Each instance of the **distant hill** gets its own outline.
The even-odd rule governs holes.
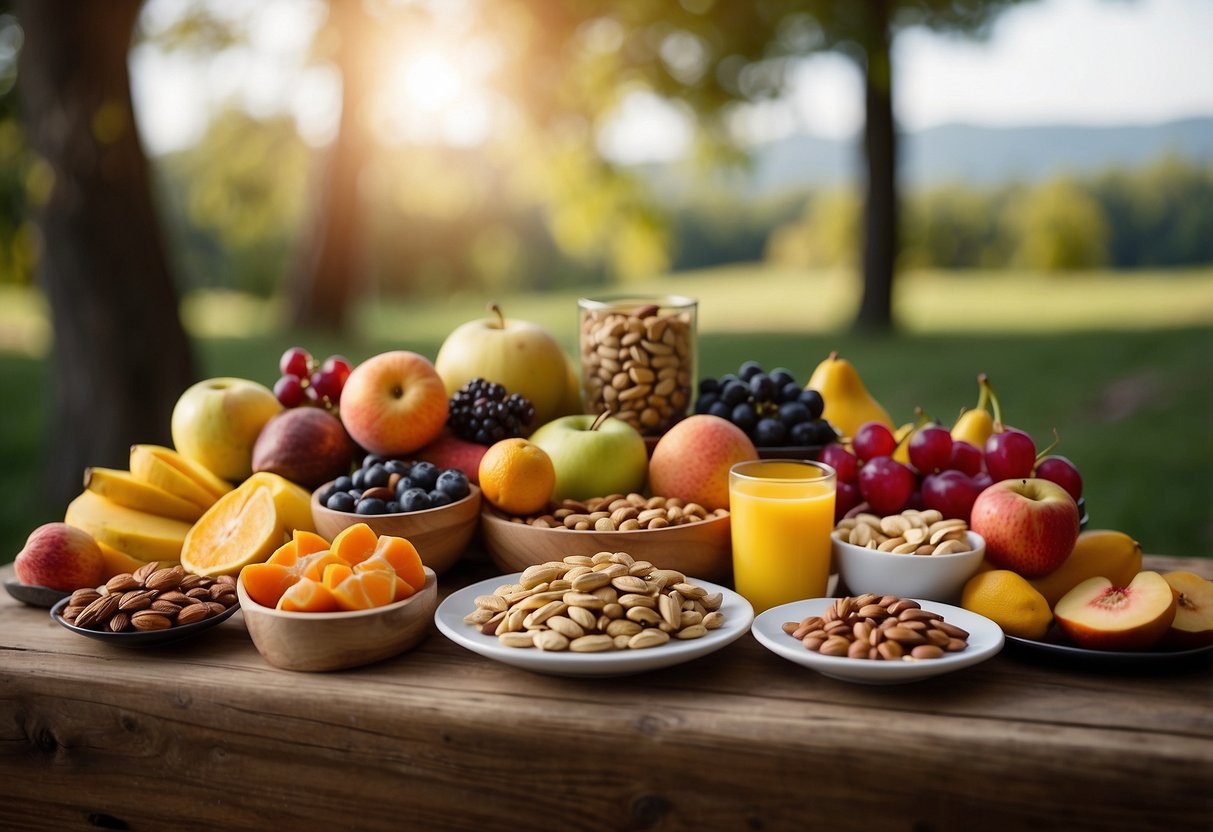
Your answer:
[[[1078,126],[1041,126],[998,128],[952,124],[901,135],[901,178],[910,187],[956,181],[990,186],[1011,181],[1033,181],[1061,173],[1091,173],[1115,166],[1133,168],[1148,164],[1169,151],[1196,162],[1213,163],[1213,117],[1198,117],[1151,125],[1094,127]],[[831,186],[845,183],[857,174],[860,148],[858,140],[833,140],[799,134],[756,149],[750,175],[728,180],[754,193],[763,194],[807,186]],[[656,175],[665,180],[669,170]]]

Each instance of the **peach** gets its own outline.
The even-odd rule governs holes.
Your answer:
[[[330,412],[316,407],[297,407],[278,413],[269,420],[259,434],[252,450],[252,470],[273,472],[299,485],[313,489],[330,480],[348,473],[357,449],[340,420]]]
[[[351,438],[367,450],[387,456],[398,456],[411,453],[435,439],[443,429],[449,412],[449,404],[445,385],[430,361],[420,354],[403,349],[374,355],[355,367],[346,381],[341,398],[341,419]]]
[[[1185,648],[1194,648],[1213,644],[1213,582],[1191,572],[1181,571],[1171,571],[1162,576],[1177,594],[1177,605],[1175,618],[1163,641],[1168,645]]]
[[[1108,578],[1094,577],[1081,582],[1060,599],[1054,609],[1054,617],[1062,632],[1075,644],[1082,647],[1101,650],[1144,650],[1156,645],[1167,633],[1176,617],[1177,599],[1169,583],[1158,572],[1144,571],[1138,573],[1127,586],[1114,586]]]
[[[743,430],[722,418],[705,413],[688,417],[672,427],[658,442],[653,451],[649,464],[649,484],[653,494],[698,503],[710,511],[729,506],[728,482],[730,469],[735,463],[759,458],[755,447]]]
[[[60,522],[43,524],[30,533],[22,550],[16,556],[14,566],[16,578],[23,584],[43,586],[62,591],[70,591],[80,588],[97,586],[101,581],[105,566],[105,559],[95,539],[87,532]]]

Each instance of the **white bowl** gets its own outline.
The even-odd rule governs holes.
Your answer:
[[[965,584],[979,569],[985,554],[985,540],[970,530],[966,535],[972,547],[972,551],[941,555],[895,554],[867,548],[832,538],[834,564],[843,583],[851,594],[890,594],[905,598],[951,602],[958,599]]]

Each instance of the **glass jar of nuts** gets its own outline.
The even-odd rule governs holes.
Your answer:
[[[687,415],[693,395],[697,363],[696,334],[697,300],[682,296],[620,295],[579,299],[579,346],[582,383],[587,411],[595,414],[607,411],[632,425],[647,437],[657,437]]]

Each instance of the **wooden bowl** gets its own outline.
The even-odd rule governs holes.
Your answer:
[[[703,521],[650,530],[610,531],[576,531],[537,527],[513,521],[486,505],[481,513],[481,526],[484,543],[494,563],[505,573],[524,570],[529,566],[563,558],[570,555],[592,555],[600,551],[624,551],[637,560],[646,560],[661,568],[678,570],[689,576],[711,581],[721,581],[731,574],[731,532],[729,515],[714,517]]]
[[[356,667],[396,656],[415,646],[427,635],[437,603],[437,575],[433,569],[425,568],[426,581],[423,587],[410,598],[381,607],[366,610],[331,612],[299,612],[283,611],[260,605],[248,596],[242,581],[237,581],[237,592],[245,624],[255,646],[268,663],[280,668],[298,671],[325,671]]]
[[[330,481],[312,493],[311,506],[313,520],[319,535],[330,541],[346,527],[360,522],[365,523],[378,535],[389,535],[406,538],[415,546],[424,564],[439,574],[446,572],[463,553],[477,530],[481,499],[480,488],[470,483],[471,493],[463,499],[441,507],[412,512],[375,515],[361,515],[329,509],[320,504],[320,495],[332,485]]]

